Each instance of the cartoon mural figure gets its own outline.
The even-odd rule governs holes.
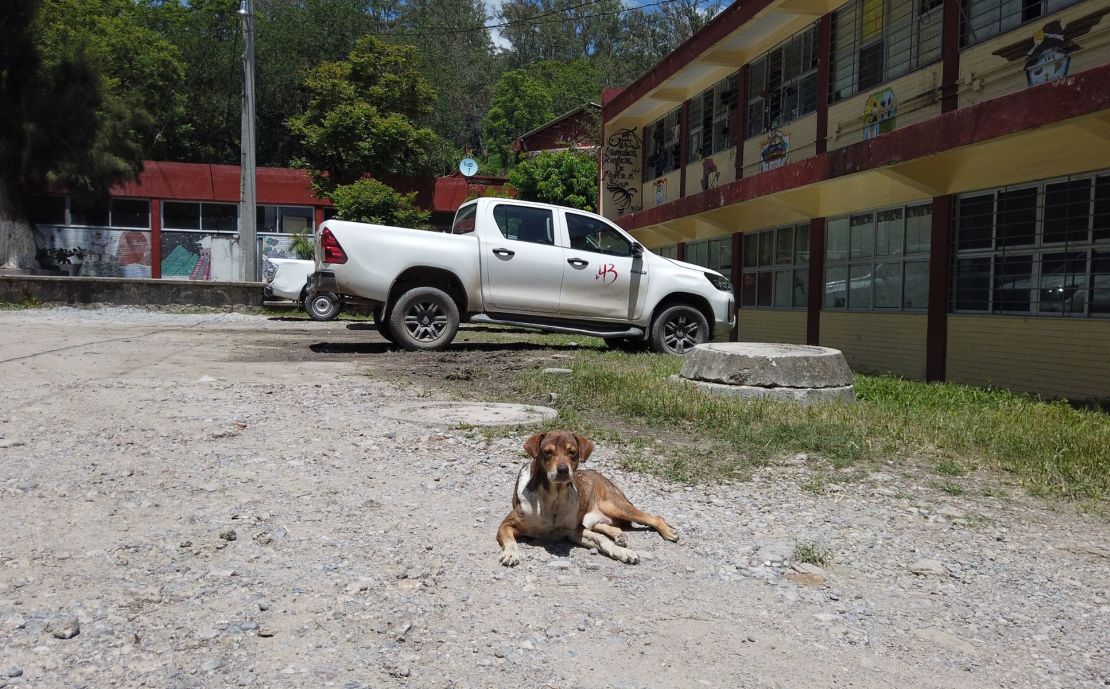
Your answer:
[[[702,169],[701,187],[703,191],[716,188],[719,183],[720,173],[715,162],[712,158],[708,157],[702,159]]]
[[[865,104],[863,120],[864,120],[863,136],[864,141],[894,130],[896,123],[896,117],[897,111],[895,95],[891,88],[887,88],[882,91],[871,94]]]
[[[762,143],[760,151],[761,159],[760,171],[764,172],[781,167],[787,163],[790,144],[790,134],[776,129],[770,131],[767,137]]]
[[[654,187],[655,204],[658,206],[666,202],[667,190],[667,178],[663,178],[655,182]]]
[[[640,177],[639,166],[641,143],[634,129],[625,128],[613,133],[608,137],[606,146],[602,153],[602,161],[604,169],[605,188],[619,216],[640,210],[640,206],[635,197],[641,191],[637,188]]]
[[[1058,20],[1050,21],[1031,38],[1009,45],[992,53],[1012,62],[1024,57],[1028,85],[1033,86],[1062,78],[1068,75],[1071,59],[1070,55],[1081,48],[1074,40],[1085,35],[1102,20],[1103,16],[1110,13],[1110,8],[1103,8],[1072,21],[1065,25]]]
[[[126,231],[119,237],[119,263],[124,277],[133,278],[151,278],[151,260],[150,237],[149,232],[135,231]]]

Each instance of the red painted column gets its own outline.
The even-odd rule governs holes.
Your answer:
[[[737,82],[737,107],[730,123],[730,139],[735,146],[735,179],[741,179],[743,175],[743,169],[744,165],[743,156],[747,127],[749,67],[746,63],[740,70]]]
[[[676,259],[680,261],[685,261],[685,242],[678,242],[676,246]]]
[[[959,97],[958,92],[959,84],[960,52],[959,48],[960,38],[961,4],[964,0],[943,0],[943,14],[941,47],[942,57],[941,112],[945,113],[957,109]]]
[[[319,230],[319,226],[324,222],[324,208],[321,206],[315,206],[314,209],[314,222],[315,224],[314,233]]]
[[[161,216],[161,199],[150,199],[150,235],[151,277],[155,279],[161,279],[161,244],[160,239],[162,219]]]
[[[815,218],[810,221],[810,240],[809,247],[810,251],[808,276],[806,341],[807,345],[818,345],[820,341],[820,320],[823,297],[825,253],[825,238],[826,222],[825,218]]]
[[[740,308],[742,287],[743,243],[743,233],[737,231],[731,235],[731,268],[733,287],[734,310],[736,317],[736,323],[731,331],[730,340],[734,342],[739,341],[739,317],[738,312]]]
[[[828,119],[830,82],[831,34],[832,14],[826,14],[819,20],[818,35],[818,48],[816,122],[817,134],[815,145],[817,155],[827,152],[828,128]]]
[[[679,195],[681,199],[686,196],[686,185],[688,152],[689,114],[689,100],[683,102],[681,110],[680,121],[680,193]]]
[[[954,196],[933,197],[929,271],[929,282],[926,343],[926,380],[930,382],[946,380],[947,333],[947,314],[949,310],[949,303],[951,272],[951,249],[953,241],[954,207]]]

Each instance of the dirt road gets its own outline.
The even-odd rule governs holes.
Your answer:
[[[176,315],[124,309],[0,311],[0,686],[61,687],[640,687],[1089,687],[1110,685],[1110,540],[1106,522],[1026,497],[953,497],[934,492],[912,471],[893,466],[824,496],[799,489],[807,460],[796,457],[746,483],[709,488],[673,485],[616,469],[611,461],[620,448],[601,447],[590,462],[610,475],[642,508],[665,515],[682,536],[675,545],[646,530],[628,537],[642,564],[626,566],[577,547],[523,545],[521,567],[500,567],[493,532],[507,508],[525,434],[489,443],[474,432],[387,420],[389,405],[451,394],[411,382],[421,360],[392,350],[358,324],[274,320],[238,314]],[[814,541],[835,555],[823,573],[790,574],[796,541]],[[566,349],[502,348],[499,357],[539,366]]]

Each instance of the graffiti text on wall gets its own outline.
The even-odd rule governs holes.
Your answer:
[[[641,210],[641,204],[636,198],[639,193],[638,185],[640,176],[639,166],[641,153],[641,142],[634,129],[620,129],[608,137],[603,152],[603,166],[606,192],[609,194],[618,216]]]

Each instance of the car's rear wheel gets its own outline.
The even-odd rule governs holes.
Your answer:
[[[681,304],[669,307],[657,316],[652,325],[651,336],[651,345],[654,352],[669,354],[685,354],[698,344],[709,341],[709,327],[705,316],[698,310],[690,306]]]
[[[421,350],[435,350],[447,346],[456,335],[460,320],[458,308],[453,299],[446,293],[434,287],[416,287],[402,294],[394,305],[388,319],[389,326],[399,345],[410,351]]]
[[[306,301],[306,310],[312,319],[318,321],[327,321],[335,319],[340,313],[342,309],[342,303],[337,294],[325,292],[321,292],[313,295]]]

